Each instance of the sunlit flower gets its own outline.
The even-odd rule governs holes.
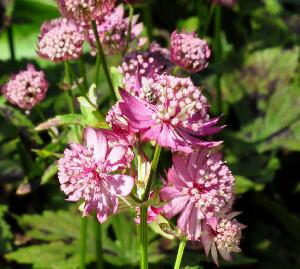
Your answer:
[[[164,49],[157,43],[152,43],[147,51],[136,51],[129,54],[124,57],[122,64],[118,68],[123,76],[123,85],[126,85],[126,90],[133,93],[138,90],[137,88],[141,81],[142,77],[149,78],[156,74],[161,74],[165,72],[168,72],[171,66],[170,57],[168,49]]]
[[[203,231],[201,237],[201,241],[207,256],[211,253],[212,258],[215,264],[218,265],[218,252],[225,260],[230,261],[232,260],[230,253],[236,253],[241,251],[239,247],[240,242],[241,238],[241,232],[246,226],[236,221],[234,217],[240,213],[237,212],[233,212],[221,218],[215,216],[204,221],[203,226]]]
[[[142,84],[136,92],[137,96],[133,96],[123,90],[120,91],[123,99],[119,106],[123,116],[127,119],[131,132],[140,132],[142,140],[147,141],[151,140],[155,141],[160,145],[176,151],[182,151],[188,153],[192,151],[194,147],[200,146],[205,147],[211,147],[220,144],[220,142],[209,142],[201,140],[200,137],[215,134],[222,128],[214,126],[218,123],[219,118],[210,119],[208,113],[208,105],[207,100],[202,94],[199,88],[195,87],[190,78],[180,78],[167,75],[158,75],[153,78],[142,80]]]
[[[43,100],[48,89],[48,83],[46,79],[43,71],[37,71],[34,66],[29,64],[27,67],[27,70],[24,70],[15,75],[13,75],[10,79],[1,89],[3,96],[12,104],[16,105],[22,109],[26,110],[30,110],[37,104]]]
[[[84,216],[89,214],[94,210],[96,211],[98,220],[102,223],[106,220],[108,216],[116,212],[118,207],[118,195],[126,196],[130,193],[134,183],[134,179],[130,176],[117,172],[121,169],[128,167],[133,157],[133,154],[126,141],[121,138],[110,131],[104,130],[96,130],[88,127],[85,132],[85,146],[74,143],[70,143],[70,149],[66,149],[64,153],[64,157],[59,160],[58,164],[59,170],[58,175],[61,186],[61,190],[67,195],[69,201],[77,201],[81,199],[85,201],[83,212]]]
[[[69,19],[73,19],[81,21],[88,22],[92,19],[101,19],[113,9],[115,5],[116,0],[57,0],[58,5],[60,11],[63,16]]]
[[[205,40],[198,38],[196,33],[194,32],[189,33],[185,32],[179,33],[176,31],[174,31],[171,37],[170,54],[171,52],[171,61],[186,70],[194,73],[198,72],[202,70],[208,66],[208,60],[211,54],[208,44]]]
[[[39,37],[38,48],[38,53],[41,57],[55,61],[76,60],[81,56],[83,49],[83,43],[84,39],[81,27],[73,20],[69,20],[60,18],[47,22],[43,23]]]
[[[173,155],[173,167],[168,171],[167,178],[167,185],[160,191],[160,198],[167,202],[163,207],[163,212],[167,218],[171,218],[180,213],[178,220],[178,227],[192,240],[198,240],[201,233],[201,228],[200,221],[206,218],[210,218],[223,212],[227,212],[232,205],[234,197],[233,190],[234,179],[230,171],[221,159],[221,153],[210,153],[208,149],[203,149],[187,155],[182,155],[178,154]]]
[[[124,50],[126,46],[128,29],[129,23],[129,18],[124,18],[124,5],[119,5],[111,13],[106,15],[103,20],[97,21],[97,28],[99,37],[103,47],[104,51],[109,54],[119,53]],[[143,23],[137,23],[138,16],[133,16],[132,20],[131,29],[131,35],[128,42],[131,42],[137,38],[141,33],[143,29]],[[92,47],[96,48],[96,42],[94,34],[93,29],[89,29],[88,36],[88,40]]]

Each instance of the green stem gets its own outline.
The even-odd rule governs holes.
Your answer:
[[[127,33],[126,40],[126,44],[125,48],[123,52],[123,55],[125,55],[128,49],[130,43],[132,28],[132,22],[134,10],[133,6],[130,4],[128,4],[129,10],[129,21]]]
[[[216,4],[212,4],[210,8],[208,19],[206,21],[205,27],[204,27],[202,35],[205,36],[206,36],[208,30],[213,16],[215,10]]]
[[[96,266],[97,264],[96,268],[99,269],[104,269],[103,261],[103,257],[102,240],[102,232],[101,225],[98,221],[97,217],[96,216],[95,221],[94,227],[96,242]]]
[[[87,81],[86,70],[84,61],[83,57],[81,57],[78,63],[79,69],[80,74],[83,79],[83,83],[85,90],[85,94],[88,90],[88,85]]]
[[[178,251],[175,264],[174,267],[174,269],[180,269],[180,267],[184,251],[187,241],[186,240],[182,240],[182,242],[181,240],[178,248]]]
[[[151,10],[150,3],[147,1],[146,0],[143,6],[143,10],[144,18],[145,25],[147,29],[147,32],[148,38],[150,42],[153,41],[153,25],[152,21]]]
[[[96,64],[95,79],[95,83],[98,87],[99,80],[99,76],[101,63],[100,57],[97,53],[96,60]]]
[[[140,207],[140,256],[141,254],[140,267],[142,269],[148,269],[148,247],[147,228],[147,213],[148,207],[143,205],[143,206]]]
[[[86,217],[82,217],[81,221],[80,234],[80,269],[85,269],[86,267],[86,254],[87,236],[87,219]]]
[[[9,46],[11,59],[12,62],[15,62],[16,58],[15,57],[15,50],[14,43],[13,34],[13,30],[12,25],[7,28],[7,34]]]
[[[36,105],[35,107],[38,114],[42,121],[45,122],[46,120],[46,119],[39,105]],[[48,129],[49,133],[53,136],[52,137],[59,141],[58,136],[52,129]]]
[[[161,149],[160,145],[156,144],[156,146],[153,159],[151,165],[151,169],[147,183],[144,195],[143,194],[142,201],[144,202],[148,199],[151,189],[153,178],[156,171],[160,155],[161,151]]]
[[[105,56],[103,50],[101,42],[99,36],[96,23],[93,19],[92,24],[93,30],[96,42],[97,51],[100,58],[105,75],[109,88],[114,99],[121,99],[119,94],[117,90],[114,89],[110,74]]]

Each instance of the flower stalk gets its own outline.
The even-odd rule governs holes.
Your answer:
[[[183,255],[187,241],[188,240],[182,239],[180,242],[178,249],[177,255],[174,267],[174,269],[180,269],[180,267]]]
[[[141,257],[140,266],[141,269],[148,269],[148,246],[147,227],[147,215],[148,207],[144,205],[143,204],[140,208],[140,253]]]
[[[123,55],[125,55],[129,47],[131,37],[132,27],[132,22],[134,11],[134,9],[132,5],[130,4],[128,4],[129,10],[129,21],[127,33],[126,40],[126,44],[125,48],[123,52]]]
[[[82,217],[81,221],[80,234],[80,264],[79,268],[81,269],[85,269],[86,267],[86,254],[87,236],[87,219],[86,217]]]
[[[107,82],[110,90],[114,100],[115,102],[117,98],[118,100],[119,98],[119,93],[115,90],[113,85],[108,67],[108,66],[103,50],[101,42],[99,36],[96,23],[93,19],[92,24],[92,26],[96,42],[96,44],[98,55],[100,59]],[[97,72],[96,73],[97,75]]]
[[[103,261],[103,257],[102,240],[102,229],[101,225],[98,221],[97,216],[95,219],[94,225],[94,229],[96,241],[96,266],[97,264],[96,268],[99,269],[104,269]]]
[[[12,26],[9,26],[7,29],[7,36],[9,45],[11,60],[13,62],[15,62],[16,58],[15,57],[15,49],[13,35],[13,30]]]

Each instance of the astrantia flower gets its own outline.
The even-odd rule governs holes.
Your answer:
[[[212,258],[215,264],[218,265],[218,252],[225,260],[229,261],[232,259],[230,253],[232,252],[236,253],[241,251],[239,247],[240,242],[241,238],[241,232],[246,226],[236,221],[234,217],[240,213],[236,212],[233,212],[221,218],[219,217],[213,217],[208,219],[204,221],[203,226],[203,231],[201,237],[201,241],[207,256],[211,253]]]
[[[232,8],[233,7],[237,4],[238,0],[211,0],[212,2],[216,4],[220,4],[226,7]]]
[[[37,71],[34,66],[29,64],[26,70],[20,72],[16,75],[13,75],[9,81],[2,88],[2,93],[7,100],[11,103],[25,110],[30,110],[38,103],[43,100],[47,91],[48,87],[48,83],[46,79],[43,71]]]
[[[114,134],[113,132],[105,130],[96,130],[88,127],[85,132],[85,146],[79,144],[71,143],[70,148],[65,150],[64,157],[59,160],[58,165],[59,170],[58,175],[61,186],[61,190],[67,195],[69,201],[77,201],[81,199],[85,201],[83,215],[88,215],[94,210],[96,211],[98,220],[102,223],[106,220],[108,216],[116,212],[118,207],[118,195],[125,196],[130,193],[134,183],[133,177],[122,174],[118,171],[127,167],[133,158],[133,154],[126,141]]]
[[[109,54],[119,53],[126,47],[126,43],[128,27],[129,23],[129,18],[124,18],[124,9],[123,5],[120,5],[114,9],[113,12],[105,16],[104,19],[97,22],[97,28],[100,40],[102,44],[104,51]],[[137,38],[141,34],[143,26],[142,22],[137,24],[138,16],[133,16],[132,21],[131,31],[131,35],[128,42],[130,42]],[[96,42],[94,34],[92,29],[89,29],[88,36],[88,40],[92,47],[96,48]]]
[[[171,37],[170,54],[171,52],[171,61],[179,66],[184,69],[194,73],[198,72],[202,70],[208,66],[208,60],[211,54],[209,47],[206,41],[198,38],[196,33],[194,32],[189,33],[185,32],[179,33],[176,31],[174,31]]]
[[[101,19],[113,9],[115,5],[116,0],[57,0],[60,11],[63,16],[69,19],[73,19],[81,21],[88,22],[92,19]]]
[[[152,43],[149,48],[149,50],[141,52],[139,51],[134,52],[125,56],[122,63],[118,69],[122,73],[123,77],[123,85],[126,85],[126,90],[135,92],[137,87],[137,80],[140,85],[142,77],[149,78],[156,74],[161,74],[168,71],[171,65],[169,51],[163,48],[157,43]]]
[[[149,224],[156,220],[161,212],[162,212],[162,208],[158,208],[153,206],[149,206],[147,210],[147,224]],[[134,220],[137,224],[140,224],[140,208],[138,207],[136,208],[137,216]]]
[[[201,146],[206,147],[211,147],[220,144],[220,142],[205,142],[198,137],[214,134],[222,128],[214,126],[218,123],[219,118],[209,119],[207,99],[202,94],[199,88],[195,87],[190,78],[180,78],[167,75],[158,75],[151,79],[143,79],[143,84],[136,93],[138,96],[133,96],[123,90],[120,91],[123,99],[119,106],[123,116],[126,118],[131,131],[141,133],[141,140],[154,140],[160,145],[176,151],[182,151],[188,153],[192,151],[193,147]]]
[[[160,198],[166,202],[163,208],[163,212],[167,218],[171,218],[180,213],[178,220],[178,227],[192,240],[197,240],[201,233],[201,228],[200,221],[206,218],[210,218],[223,212],[227,212],[231,206],[234,198],[233,189],[234,179],[230,171],[227,167],[221,160],[221,153],[209,153],[208,149],[203,149],[187,155],[183,155],[177,154],[173,155],[173,167],[168,171],[167,178],[167,185],[160,191]]]
[[[43,23],[39,37],[38,48],[38,53],[41,57],[55,61],[76,60],[81,56],[83,49],[83,43],[84,39],[82,29],[79,24],[73,20],[69,20],[60,18],[51,21]]]

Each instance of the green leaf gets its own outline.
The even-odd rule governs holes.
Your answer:
[[[45,184],[52,178],[56,175],[58,170],[57,164],[56,162],[52,164],[45,170],[45,171],[43,175],[42,174],[41,183],[42,185]]]
[[[0,204],[0,254],[2,254],[10,250],[11,250],[11,241],[13,237],[12,233],[11,233],[9,225],[8,225],[4,219],[4,215],[7,211],[7,206],[2,204]]]
[[[250,180],[245,177],[241,176],[235,176],[236,181],[235,184],[235,193],[238,194],[242,194],[250,190],[252,190],[259,191],[263,189],[264,185],[262,184],[256,183]]]

